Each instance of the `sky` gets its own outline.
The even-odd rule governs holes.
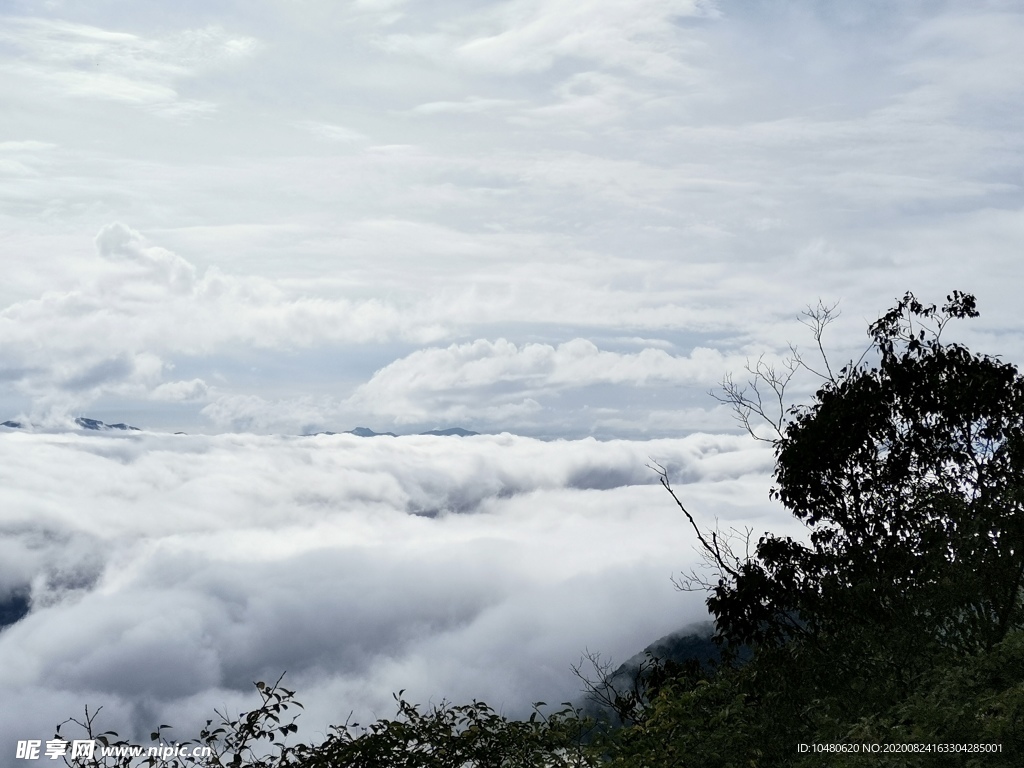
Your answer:
[[[486,696],[520,709],[531,686],[567,691],[566,669],[589,644],[623,657],[702,614],[700,600],[672,591],[669,576],[695,559],[675,510],[645,463],[663,460],[706,514],[784,529],[786,516],[769,504],[771,454],[742,439],[728,411],[707,393],[751,360],[782,361],[792,345],[814,353],[799,314],[809,305],[838,302],[841,313],[824,340],[833,362],[859,356],[868,324],[908,290],[937,303],[954,289],[975,293],[982,317],[950,331],[979,351],[1024,360],[1021,312],[1024,143],[1024,10],[1015,2],[760,2],[756,0],[456,0],[27,2],[0,0],[0,417],[25,425],[1,434],[2,593],[31,595],[31,614],[0,634],[5,689],[25,704],[22,728],[64,719],[88,699],[140,723],[164,710],[182,715],[210,699],[242,701],[246,681],[286,663],[322,706],[381,707],[400,686],[431,696]],[[359,426],[406,435],[456,425],[485,434],[467,441],[299,436]],[[83,435],[72,420],[80,416],[136,425],[139,435]],[[310,641],[289,655],[279,626],[309,620]],[[196,617],[171,631],[154,617],[155,605]],[[793,382],[794,402],[813,392],[814,377]]]

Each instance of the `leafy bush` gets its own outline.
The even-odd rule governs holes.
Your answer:
[[[541,701],[526,721],[509,720],[482,702],[460,705],[445,703],[423,710],[395,695],[398,711],[396,719],[381,719],[363,728],[356,722],[334,727],[323,742],[288,745],[287,738],[298,731],[295,715],[285,721],[289,709],[303,706],[295,699],[295,692],[281,687],[279,678],[276,684],[255,683],[262,706],[233,718],[218,712],[219,723],[209,719],[197,738],[185,743],[186,756],[169,754],[147,755],[150,748],[119,739],[117,732],[97,732],[95,722],[98,712],[86,713],[84,720],[71,719],[57,727],[56,738],[64,739],[60,729],[72,722],[85,733],[77,737],[95,740],[99,747],[112,747],[121,754],[106,755],[98,748],[92,756],[64,760],[72,768],[280,768],[287,766],[318,768],[587,768],[597,765],[597,758],[585,742],[594,723],[580,717],[578,711],[567,704],[561,710],[545,716]],[[168,726],[162,725],[150,735],[155,747],[163,742]],[[210,748],[194,757],[193,747]]]

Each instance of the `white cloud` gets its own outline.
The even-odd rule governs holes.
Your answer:
[[[542,436],[591,434],[595,435],[654,436],[684,433],[700,429],[732,429],[735,423],[727,409],[721,409],[706,392],[717,389],[725,372],[742,373],[749,359],[737,354],[726,355],[712,348],[696,347],[687,355],[672,355],[663,348],[647,345],[637,353],[602,350],[589,340],[578,338],[556,345],[537,343],[515,344],[505,339],[476,341],[418,350],[379,369],[345,401],[336,405],[333,423],[351,423],[355,416],[401,429],[457,424],[479,431],[509,430]],[[807,381],[798,376],[791,386],[791,399],[807,395]],[[682,392],[702,392],[692,407]],[[606,394],[629,390],[629,401]],[[781,361],[769,355],[764,362],[777,364]],[[663,409],[670,402],[672,413]]]
[[[96,237],[96,246],[101,257],[113,261],[129,262],[141,268],[144,280],[168,287],[171,293],[179,294],[193,292],[196,286],[196,271],[194,266],[175,254],[162,248],[145,245],[140,234],[119,223],[114,223],[103,228]]]
[[[714,13],[712,4],[696,0],[644,0],[627,6],[610,0],[588,0],[584,2],[521,0],[511,0],[469,17],[445,24],[442,31],[413,34],[392,34],[382,39],[381,44],[386,50],[449,57],[465,65],[505,73],[515,73],[548,70],[558,59],[571,58],[598,61],[609,67],[626,69],[647,76],[677,76],[688,69],[679,60],[687,46],[676,20],[681,17],[703,17]]]
[[[177,81],[190,77],[205,68],[222,65],[250,56],[259,45],[253,38],[231,35],[216,27],[188,30],[160,39],[143,37],[93,26],[43,18],[21,18],[6,16],[0,34],[0,40],[21,53],[19,58],[0,59],[0,71],[36,83],[58,95],[119,102],[142,107],[167,116],[184,117],[208,112],[216,108],[215,104],[202,100],[183,98],[176,89]]]
[[[639,386],[700,383],[709,385],[721,379],[722,373],[741,360],[728,360],[717,350],[697,348],[688,357],[674,356],[661,349],[648,348],[636,353],[605,352],[586,339],[578,338],[555,346],[535,343],[517,345],[504,339],[493,341],[479,339],[473,342],[420,350],[381,369],[353,395],[354,400],[382,413],[399,414],[406,419],[419,421],[432,414],[445,414],[452,400],[458,401],[463,393],[478,390],[480,399],[523,398],[550,389],[574,388],[602,384]],[[507,394],[494,393],[501,385],[513,385]]]
[[[295,121],[294,125],[318,138],[330,141],[349,143],[365,140],[367,138],[362,134],[347,127],[310,120]]]
[[[925,20],[906,41],[907,48],[915,54],[900,69],[918,82],[918,88],[911,93],[910,103],[945,114],[960,110],[977,108],[983,100],[1020,97],[1024,75],[1024,61],[1017,42],[1024,31],[1024,22],[1019,13],[996,8],[983,14],[960,9]]]
[[[441,113],[468,114],[500,110],[515,106],[520,103],[514,100],[502,99],[493,99],[471,96],[459,101],[439,101],[420,104],[413,108],[410,112],[422,114],[437,114]]]
[[[0,313],[0,336],[8,353],[3,364],[7,378],[42,402],[66,401],[68,407],[82,407],[104,393],[141,394],[151,388],[154,399],[188,395],[188,399],[200,398],[202,388],[194,382],[173,384],[160,382],[167,355],[202,353],[240,343],[259,348],[292,348],[341,341],[368,341],[398,336],[429,338],[437,333],[436,328],[376,299],[357,301],[344,298],[327,299],[290,294],[272,281],[253,277],[233,277],[211,267],[200,277],[194,265],[170,251],[147,243],[139,233],[117,223],[103,228],[95,240],[99,254],[108,263],[96,279],[75,290],[12,304]]]
[[[155,387],[150,394],[153,399],[174,402],[181,402],[205,400],[209,391],[209,386],[201,379],[195,378],[188,381],[176,381],[166,382]]]
[[[633,84],[622,78],[599,72],[577,72],[553,89],[558,100],[554,103],[523,111],[512,119],[514,123],[536,126],[544,122],[564,122],[575,125],[591,125],[619,120],[628,109],[635,110],[651,97],[646,93],[638,92]]]

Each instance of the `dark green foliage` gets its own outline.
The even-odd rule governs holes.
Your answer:
[[[897,626],[914,628],[912,643],[933,641],[964,650],[990,648],[1021,620],[1020,590],[1024,561],[1024,382],[1014,366],[939,340],[948,319],[976,316],[973,297],[956,293],[941,311],[921,305],[910,294],[870,329],[877,361],[848,367],[818,390],[812,405],[793,410],[784,435],[776,442],[776,497],[811,529],[810,546],[767,534],[758,544],[757,553],[732,583],[722,582],[709,602],[721,632],[730,639],[762,645],[805,635],[821,637],[850,632],[850,617],[868,631],[890,631]],[[932,332],[920,326],[930,321]]]
[[[870,328],[871,346],[860,362],[828,374],[809,405],[792,409],[778,424],[774,496],[808,527],[808,543],[765,533],[749,558],[736,558],[713,534],[697,531],[701,545],[720,573],[707,601],[721,642],[752,649],[750,663],[720,668],[712,678],[694,683],[682,680],[651,702],[643,729],[621,734],[622,755],[647,754],[638,764],[658,765],[654,755],[672,753],[676,765],[821,765],[822,754],[798,755],[796,744],[848,742],[852,739],[933,744],[948,739],[1000,741],[1003,757],[981,756],[982,764],[1020,764],[1022,691],[1019,659],[1024,563],[1024,380],[1013,365],[940,340],[948,321],[977,316],[973,297],[955,292],[942,309],[922,304],[909,294]],[[969,764],[970,756],[895,756],[873,764],[910,765]],[[759,364],[755,371],[780,396],[788,379]],[[745,408],[740,422],[760,406],[734,387],[726,399]],[[847,754],[844,764],[863,764]]]
[[[335,728],[328,740],[305,755],[302,764],[311,768],[342,766],[354,768],[526,768],[547,768],[552,765],[579,768],[596,765],[595,761],[582,744],[590,726],[568,705],[561,711],[548,716],[541,715],[540,703],[527,721],[509,720],[481,702],[458,706],[443,704],[425,711],[397,697],[400,716],[394,720],[381,719],[360,731],[357,726]]]
[[[211,756],[133,756],[102,757],[98,748],[94,757],[64,761],[74,768],[284,768],[288,766],[312,768],[592,768],[600,759],[586,744],[593,725],[569,705],[550,715],[543,714],[544,703],[538,703],[527,721],[510,720],[480,701],[465,705],[442,704],[423,710],[396,695],[398,714],[394,720],[381,719],[363,728],[355,722],[333,727],[328,737],[319,743],[287,744],[288,738],[299,730],[294,716],[284,720],[289,708],[301,707],[292,691],[283,688],[278,684],[255,683],[263,704],[257,709],[232,718],[219,713],[219,726],[208,720],[197,739],[187,742],[186,747],[211,747]],[[95,713],[86,712],[84,721],[68,720],[57,728],[57,738],[62,738],[61,728],[72,721],[85,732],[72,738],[91,738],[101,746],[133,747],[114,732],[100,733],[94,730]],[[150,736],[154,744],[169,739],[168,726],[162,725]]]
[[[928,671],[908,698],[885,711],[864,718],[850,730],[852,740],[883,741],[910,744],[1000,744],[1001,752],[983,754],[932,752],[915,756],[909,765],[926,767],[973,766],[992,768],[1019,766],[1024,749],[1024,633],[1015,630],[991,650],[951,661]],[[859,766],[878,765],[868,758],[849,758],[840,765]]]
[[[298,731],[297,716],[287,716],[290,709],[303,707],[295,698],[295,692],[281,687],[279,678],[276,684],[254,683],[262,702],[256,710],[241,713],[236,719],[217,711],[218,722],[209,719],[197,738],[184,742],[190,756],[135,756],[124,754],[103,757],[99,747],[119,747],[129,749],[140,746],[118,737],[118,733],[113,731],[99,732],[94,725],[99,709],[90,714],[87,707],[84,720],[69,719],[57,727],[56,738],[95,740],[96,752],[90,757],[65,758],[65,763],[73,768],[213,768],[272,768],[299,765],[296,748],[287,745],[288,736]],[[171,726],[160,724],[150,736],[152,744],[143,746],[143,750],[172,741]],[[62,734],[60,729],[69,723],[77,725],[82,732],[74,735]],[[210,756],[191,757],[194,747],[209,748]]]

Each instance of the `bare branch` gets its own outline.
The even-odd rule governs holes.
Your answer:
[[[731,374],[726,374],[721,383],[719,391],[708,392],[716,400],[731,407],[735,419],[752,438],[774,444],[784,438],[788,409],[786,399],[787,390],[798,371],[805,370],[821,380],[835,383],[848,371],[860,365],[867,351],[856,364],[852,363],[838,372],[829,359],[823,343],[824,331],[839,317],[838,302],[827,304],[819,300],[817,306],[808,306],[801,314],[800,322],[810,329],[821,362],[812,364],[803,356],[795,345],[789,344],[790,356],[774,364],[766,362],[762,354],[753,364],[748,360],[744,368],[750,376],[744,384],[738,384]],[[760,436],[754,426],[761,423],[768,425],[775,435],[771,437]]]
[[[798,321],[810,329],[826,371],[827,375],[821,374],[810,367],[798,354],[794,346],[790,345],[795,360],[803,367],[821,378],[835,382],[836,378],[830,364],[822,342],[825,329],[841,315],[838,309],[839,301],[827,306],[820,298],[816,307],[809,306],[801,313],[803,318]]]
[[[615,713],[621,724],[637,725],[645,719],[644,711],[649,701],[649,675],[657,666],[658,662],[650,656],[642,661],[629,677],[627,684],[617,683],[616,677],[626,677],[616,675],[611,663],[602,659],[600,654],[588,649],[577,665],[572,665],[573,672],[584,685],[583,691],[591,701],[599,707]],[[591,667],[594,672],[583,672],[586,665]]]
[[[682,503],[671,487],[666,468],[652,459],[652,463],[647,466],[658,473],[660,483],[672,497],[676,504],[684,514],[692,527],[706,555],[711,558],[716,566],[723,572],[734,578],[738,578],[738,571],[727,563],[725,559],[726,555],[722,550],[714,533],[710,536],[713,541],[709,542],[691,514]]]
[[[763,355],[752,366],[749,361],[745,367],[751,376],[743,387],[737,384],[731,374],[726,374],[721,385],[721,394],[714,391],[708,392],[713,398],[732,407],[735,419],[756,440],[772,443],[783,436],[786,409],[785,404],[785,391],[796,372],[802,366],[797,356],[783,362],[778,367],[764,361]],[[758,435],[751,423],[752,415],[771,426],[777,438],[765,438]],[[770,397],[771,406],[765,403],[765,397]]]
[[[724,532],[719,528],[716,520],[716,528],[711,534],[712,541],[727,562],[737,571],[754,558],[753,528],[747,527],[742,531],[732,528]],[[690,592],[707,592],[714,589],[725,576],[715,559],[704,548],[694,547],[705,567],[701,569],[694,568],[671,579],[676,590]],[[709,577],[708,570],[716,574]]]

